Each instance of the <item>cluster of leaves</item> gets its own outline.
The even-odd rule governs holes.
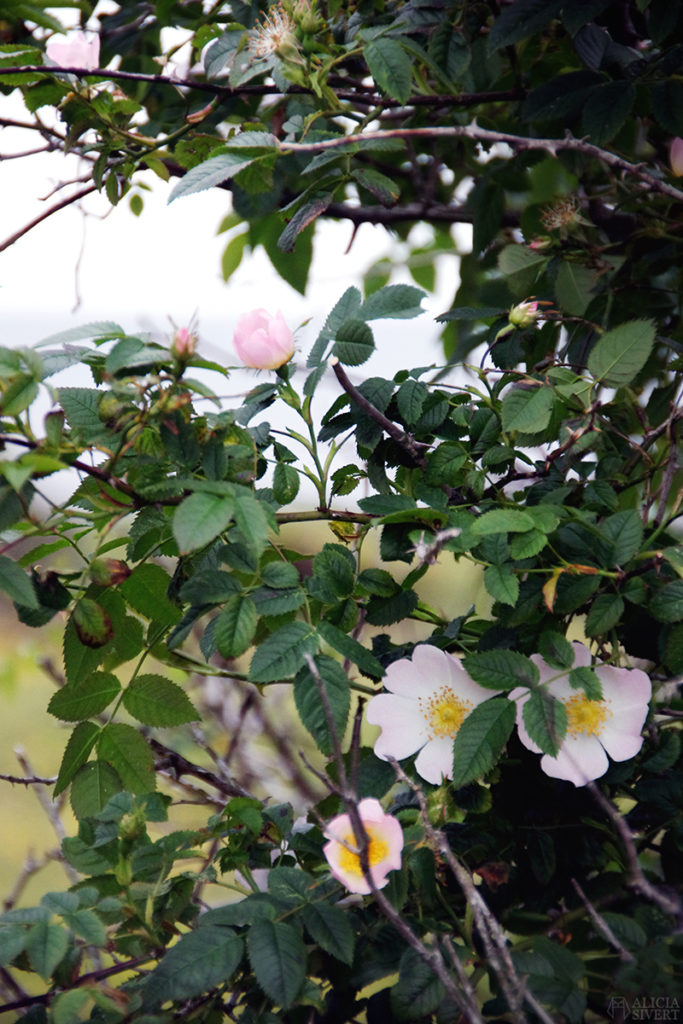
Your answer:
[[[675,528],[680,504],[682,194],[667,174],[667,142],[682,131],[680,10],[660,0],[491,4],[417,0],[381,3],[192,4],[126,4],[100,18],[103,66],[117,55],[119,70],[69,78],[42,64],[45,36],[60,25],[39,3],[3,8],[0,89],[20,88],[29,111],[59,110],[60,125],[33,127],[92,162],[93,182],[117,203],[145,168],[177,179],[175,198],[217,185],[231,192],[224,277],[260,244],[287,282],[304,291],[316,222],[326,216],[384,223],[409,242],[405,262],[417,286],[392,283],[389,256],[339,298],[310,350],[305,378],[289,363],[232,409],[216,396],[228,368],[104,322],[54,336],[32,349],[1,349],[0,586],[28,626],[64,621],[63,679],[47,710],[71,728],[54,793],[68,793],[79,827],[62,852],[83,881],[0,917],[0,966],[11,979],[33,970],[50,991],[10,1002],[32,1022],[215,1021],[402,1021],[607,1019],[606,995],[676,997],[675,887],[681,883],[683,783],[677,679],[683,671],[683,550]],[[326,794],[298,825],[290,807],[255,799],[221,769],[207,770],[186,726],[201,715],[202,678],[244,682],[268,702],[268,686],[284,682],[325,766]],[[478,684],[498,692],[467,717],[455,741],[452,783],[419,789],[410,759],[403,782],[362,743],[360,698],[379,692],[387,665],[413,652],[401,628],[408,621],[428,643],[459,656]],[[645,659],[656,696],[639,756],[611,767],[595,792],[546,778],[514,735],[513,688],[531,689],[524,719],[541,751],[555,754],[566,730],[562,707],[539,683],[536,653],[592,700],[601,696],[595,671],[574,667],[570,640],[580,630],[604,661]],[[455,302],[441,315],[447,361],[459,361],[479,345],[481,360],[457,386],[444,367],[400,367],[391,378],[350,379],[375,351],[374,321],[415,318],[455,222],[473,223],[473,251],[462,258]],[[345,906],[323,858],[321,822],[367,797],[383,798],[405,829],[404,859],[383,894]],[[478,565],[487,598],[463,616],[429,602],[434,562]],[[168,769],[205,781],[206,823],[196,830],[168,831]],[[162,29],[184,28],[197,63],[184,83],[158,72]],[[282,523],[328,521],[330,537],[313,550],[283,543]],[[313,408],[319,382],[334,372],[341,395],[318,420]],[[480,877],[488,918],[448,859]],[[316,488],[316,509],[293,508],[303,479]],[[73,491],[60,500],[43,481],[67,477]],[[78,383],[55,386],[54,374],[77,367]],[[369,565],[364,552],[377,534],[381,564]],[[39,430],[33,409],[46,394],[51,405]],[[410,241],[417,222],[431,227],[431,241]],[[243,898],[214,909],[227,884]],[[271,407],[291,425],[271,430]],[[258,890],[256,869],[268,870],[266,890]],[[505,142],[482,159],[478,145]]]

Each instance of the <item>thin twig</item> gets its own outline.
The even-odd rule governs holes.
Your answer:
[[[599,913],[595,907],[589,900],[577,880],[572,878],[572,884],[583,903],[585,908],[595,927],[604,937],[612,948],[618,952],[620,959],[624,962],[635,962],[635,958],[619,941],[610,927],[608,923]]]
[[[58,805],[49,795],[46,791],[46,784],[42,781],[33,785],[33,790],[42,808],[51,824],[61,846],[62,841],[66,838],[66,831],[58,812]],[[20,748],[15,748],[15,756],[27,777],[36,777],[34,773],[24,751]],[[60,857],[61,862],[69,881],[73,884],[79,881],[79,875],[71,865]]]
[[[665,913],[679,918],[683,917],[683,906],[677,896],[665,893],[648,881],[643,872],[638,859],[638,855],[633,836],[625,820],[614,805],[599,789],[594,782],[589,781],[586,786],[596,802],[608,816],[614,825],[620,837],[626,857],[629,870],[628,885],[660,908]]]
[[[96,191],[96,186],[92,185],[77,192],[52,206],[12,235],[0,244],[0,253],[8,248],[42,222],[54,214],[67,207],[75,203]]]
[[[429,446],[417,442],[411,434],[404,431],[373,405],[350,381],[340,362],[334,356],[331,362],[332,368],[341,386],[355,404],[380,425],[383,429],[410,457],[415,466],[421,467],[425,465],[425,452]]]

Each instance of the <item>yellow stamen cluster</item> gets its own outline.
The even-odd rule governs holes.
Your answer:
[[[352,832],[343,837],[343,843],[339,857],[340,868],[344,871],[359,876],[363,874],[355,837]],[[368,853],[368,864],[372,867],[382,861],[388,854],[388,846],[385,840],[374,834],[372,827],[365,823],[365,828],[369,838]]]
[[[473,706],[470,702],[457,697],[449,685],[444,685],[428,698],[419,698],[419,707],[430,730],[429,739],[448,737],[455,737],[465,718]]]
[[[592,735],[599,736],[606,720],[612,714],[604,701],[588,699],[585,694],[581,693],[573,696],[564,702],[567,718],[567,734],[573,737],[580,735]]]

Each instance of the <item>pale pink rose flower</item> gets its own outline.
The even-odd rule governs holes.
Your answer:
[[[581,689],[571,688],[567,674],[561,675],[560,670],[551,667],[537,654],[531,658],[540,670],[540,683],[547,683],[547,692],[564,703],[568,720],[567,733],[556,757],[544,754],[541,760],[541,768],[548,776],[569,781],[578,787],[602,776],[609,767],[608,755],[615,761],[624,761],[636,756],[643,743],[642,728],[647,716],[652,689],[650,680],[646,673],[638,669],[629,669],[603,664],[593,666],[602,686],[603,698],[598,701],[589,700]],[[541,750],[528,734],[523,719],[523,708],[530,692],[518,687],[509,694],[511,699],[517,699],[517,727],[520,740],[529,749],[538,754]],[[576,642],[572,644],[574,651],[574,667],[589,666],[591,662],[590,652],[585,645]]]
[[[384,812],[379,801],[373,798],[366,798],[358,804],[359,815],[369,839],[368,858],[371,878],[376,889],[382,889],[388,882],[387,872],[400,869],[403,844],[403,832],[397,819]],[[332,875],[351,892],[366,895],[371,892],[371,888],[363,872],[358,851],[359,846],[348,814],[341,814],[328,823],[324,831],[328,841],[322,849]]]
[[[86,36],[85,32],[79,31],[65,36],[52,36],[46,44],[46,55],[55,64],[61,67],[73,67],[90,71],[99,67],[100,45],[99,35]]]
[[[464,720],[476,706],[495,695],[498,691],[482,688],[467,675],[457,658],[433,646],[422,644],[416,647],[411,658],[400,659],[389,666],[383,683],[389,692],[372,697],[367,706],[366,721],[383,729],[374,746],[375,755],[383,759],[390,757],[400,760],[420,751],[415,762],[415,769],[426,781],[437,785],[453,776],[453,742]]]
[[[683,176],[683,138],[679,137],[675,137],[670,144],[670,164],[671,170],[674,176]]]
[[[287,325],[281,312],[273,316],[264,309],[256,309],[240,317],[234,332],[234,346],[242,362],[248,367],[260,369],[276,369],[286,363],[293,355],[295,348],[294,336]]]

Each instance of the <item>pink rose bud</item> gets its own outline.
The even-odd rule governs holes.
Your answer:
[[[234,335],[234,346],[242,362],[249,367],[261,369],[276,369],[285,364],[293,355],[295,348],[294,337],[280,312],[273,316],[263,309],[257,309],[243,315],[238,321]]]
[[[677,137],[672,140],[670,147],[670,162],[671,170],[674,176],[683,176],[683,138]]]
[[[509,312],[508,319],[510,324],[517,328],[522,329],[528,328],[535,323],[538,318],[538,301],[534,300],[528,300],[512,307]]]
[[[52,36],[46,46],[46,55],[50,61],[61,67],[73,67],[91,70],[99,68],[100,44],[99,35],[94,35],[89,38],[81,30],[66,36]]]
[[[180,360],[188,360],[194,353],[196,349],[197,339],[197,335],[188,328],[183,327],[176,330],[172,342],[171,349],[174,356]]]

